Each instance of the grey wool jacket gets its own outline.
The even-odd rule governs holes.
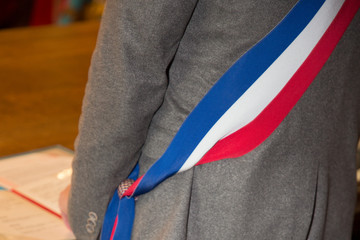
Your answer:
[[[212,86],[237,59],[275,27],[298,1],[292,0],[154,0],[150,1],[130,0],[107,0],[96,47],[92,59],[75,148],[73,167],[72,187],[69,202],[69,221],[77,239],[98,239],[107,205],[118,184],[127,177],[138,161],[141,175],[160,157],[187,116]],[[268,139],[255,149],[242,157],[214,162],[199,166],[169,178],[152,191],[139,197],[136,203],[136,213],[132,236],[134,240],[147,240],[164,239],[168,240],[231,239],[259,240],[264,239],[350,239],[356,198],[355,163],[356,147],[360,132],[360,17],[359,11],[334,51],[314,81],[293,109]]]

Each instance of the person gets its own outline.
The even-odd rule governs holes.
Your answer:
[[[232,64],[273,29],[296,4],[296,0],[282,1],[245,0],[241,1],[193,0],[118,1],[107,0],[95,51],[92,59],[75,148],[72,184],[61,196],[62,208],[77,239],[98,239],[108,203],[119,183],[125,180],[138,162],[141,176],[162,155],[186,118],[208,91]],[[243,156],[197,166],[168,178],[149,193],[138,196],[132,235],[133,239],[350,239],[356,195],[355,166],[356,147],[360,132],[360,67],[360,16],[358,12],[328,60],[305,93],[277,128],[262,144]]]

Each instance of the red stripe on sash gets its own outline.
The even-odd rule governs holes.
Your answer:
[[[124,193],[121,197],[125,197],[126,196],[128,197],[132,195],[140,182],[142,180],[143,176],[143,175],[137,179]]]
[[[329,57],[344,33],[360,6],[360,0],[346,0],[340,10],[327,30],[308,57],[285,86],[267,107],[250,123],[237,131],[216,143],[203,157],[196,165],[204,164],[210,162],[230,158],[235,158],[244,155],[254,149],[269,137],[291,110],[304,93],[323,66]]]
[[[114,240],[113,239],[116,229],[118,221],[118,216],[117,216],[113,225],[113,228],[111,234],[110,240]]]

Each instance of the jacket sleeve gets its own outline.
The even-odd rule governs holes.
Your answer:
[[[79,133],[75,143],[75,153],[73,168],[72,186],[69,201],[69,222],[77,239],[96,239],[99,234],[108,202],[118,184],[128,176],[138,159],[143,144],[147,135],[148,127],[155,112],[162,103],[167,86],[167,70],[172,60],[198,0],[155,0],[151,1],[131,0],[108,0],[105,7],[96,47],[92,58],[79,126]],[[92,226],[86,226],[90,221]]]

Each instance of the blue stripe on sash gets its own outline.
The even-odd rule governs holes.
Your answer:
[[[124,198],[120,200],[116,190],[108,206],[104,219],[103,227],[102,227],[100,239],[105,240],[110,240],[113,227],[116,217],[118,217],[118,222],[122,226],[116,228],[113,239],[130,239],[131,237],[132,228],[135,215],[135,202],[134,198]],[[128,178],[135,181],[138,177],[139,171],[139,164],[137,164],[131,173]]]
[[[323,4],[325,0],[303,0],[298,2],[283,20],[270,33],[247,52],[224,74],[210,90],[191,113],[181,127],[166,151],[163,155],[147,172],[138,186],[134,194],[136,196],[148,192],[161,182],[178,171],[205,135],[218,120],[283,52],[288,47],[307,25]]]
[[[101,238],[99,238],[103,240],[108,239],[106,240],[110,239],[114,223],[116,219],[120,200],[116,190],[109,204],[108,205],[106,213],[104,219],[103,226],[101,232]]]

